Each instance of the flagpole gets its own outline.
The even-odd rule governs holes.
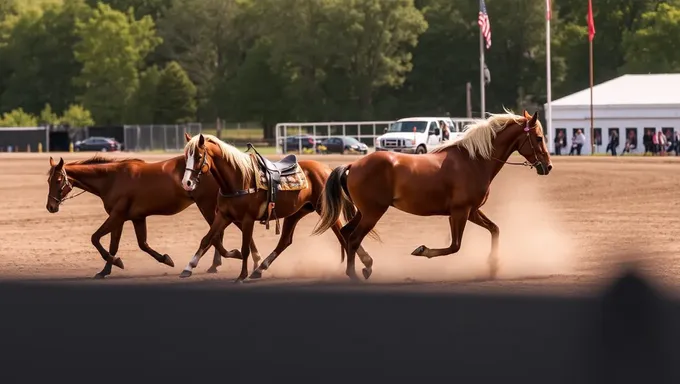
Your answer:
[[[546,119],[547,123],[547,129],[549,141],[549,150],[552,154],[555,151],[552,127],[552,117],[551,94],[551,40],[550,25],[551,13],[550,0],[546,0],[546,65],[547,107]]]
[[[594,84],[593,75],[593,43],[590,39],[589,46],[589,51],[590,51],[589,55],[590,77],[590,116],[591,150],[591,155],[595,154],[594,130],[593,102],[593,82]]]
[[[484,69],[485,58],[484,53],[484,44],[483,33],[480,27],[479,42],[480,40],[480,95],[481,99],[480,103],[481,109],[481,118],[484,119],[485,117],[485,92]]]

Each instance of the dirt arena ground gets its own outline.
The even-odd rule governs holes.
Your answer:
[[[485,212],[500,226],[501,268],[499,278],[493,281],[486,280],[490,237],[487,231],[468,222],[459,254],[430,260],[411,256],[410,252],[422,243],[434,248],[447,245],[449,240],[447,219],[443,217],[416,217],[391,209],[377,226],[384,243],[368,239],[363,244],[375,260],[374,273],[367,285],[390,289],[467,291],[474,292],[586,294],[595,291],[614,274],[622,261],[632,259],[662,286],[673,290],[680,285],[680,199],[678,177],[680,158],[604,157],[553,157],[554,171],[547,177],[539,177],[533,169],[506,165],[494,182]],[[149,244],[159,252],[170,254],[176,263],[175,269],[159,264],[137,247],[131,222],[126,223],[119,253],[125,263],[125,270],[115,269],[108,281],[95,281],[90,278],[103,267],[103,262],[90,241],[90,236],[106,218],[101,201],[87,193],[66,202],[58,214],[51,214],[46,211],[48,154],[0,154],[0,277],[26,279],[61,279],[67,281],[90,281],[94,284],[112,284],[134,282],[189,284],[201,282],[234,286],[230,281],[239,274],[240,262],[226,259],[218,275],[205,273],[211,262],[212,248],[190,279],[179,279],[178,275],[209,228],[194,205],[176,216],[148,218]],[[309,235],[319,216],[309,215],[297,227],[294,243],[265,274],[263,279],[242,286],[270,286],[278,284],[317,285],[320,281],[348,287],[339,258],[339,245],[331,232],[314,238]],[[264,258],[274,247],[279,237],[259,224],[255,231],[255,241]],[[226,231],[225,246],[229,249],[240,247],[240,232],[233,226]],[[150,161],[162,160],[174,154],[135,154],[123,153],[122,157],[135,156]],[[323,156],[322,160],[333,166],[353,160],[352,156]],[[51,154],[69,161],[85,158],[91,154]],[[101,242],[108,248],[108,235]]]

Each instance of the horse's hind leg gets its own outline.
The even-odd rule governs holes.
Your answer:
[[[372,272],[373,259],[365,250],[362,245],[359,245],[357,251],[360,261],[364,264],[364,268],[362,269],[362,273],[365,279],[367,279],[371,276]],[[331,228],[341,244],[342,250],[346,251],[348,247],[347,243],[349,235],[345,236],[343,234],[343,230],[345,229],[338,220]],[[350,235],[355,227],[349,227],[347,231]]]
[[[249,277],[251,279],[256,279],[261,278],[263,270],[267,270],[280,254],[288,247],[292,244],[294,231],[297,224],[302,218],[312,212],[314,211],[306,205],[292,215],[285,218],[283,223],[281,235],[280,239],[274,251],[253,271]]]
[[[122,235],[123,228],[123,224],[122,224],[111,232],[110,240],[109,253],[111,256],[115,256],[119,248],[120,239]],[[99,279],[104,278],[112,273],[112,263],[106,262],[104,268],[98,273],[93,278]]]
[[[347,261],[346,274],[353,280],[358,280],[355,269],[355,256],[363,240],[373,229],[379,220],[384,214],[387,211],[388,207],[373,206],[368,210],[363,210],[354,229],[347,239]],[[352,224],[355,220],[353,219],[345,227]],[[345,232],[343,227],[342,233]]]
[[[132,220],[139,248],[150,255],[159,262],[167,265],[174,268],[174,263],[170,256],[166,254],[162,255],[150,247],[147,242],[147,234],[146,217],[145,218]]]

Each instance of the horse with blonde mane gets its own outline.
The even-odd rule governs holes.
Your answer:
[[[371,231],[390,206],[411,214],[421,216],[449,216],[451,243],[447,248],[431,249],[423,245],[416,248],[411,254],[430,258],[453,254],[460,250],[463,231],[468,220],[488,230],[491,234],[491,252],[488,259],[491,278],[495,278],[498,267],[498,251],[499,229],[480,209],[488,198],[491,182],[505,164],[522,165],[534,167],[539,175],[548,175],[552,168],[550,156],[545,144],[542,127],[536,113],[532,116],[525,111],[523,117],[513,114],[506,110],[507,114],[494,114],[467,127],[466,133],[461,139],[446,143],[423,155],[413,155],[389,152],[375,152],[352,163],[340,166],[333,170],[324,188],[321,218],[312,234],[323,233],[336,222],[340,214],[349,205],[356,205],[357,212],[341,231],[347,245],[347,275],[353,280],[357,279],[354,267],[355,251],[367,234]],[[515,150],[528,161],[521,163],[508,163],[508,159]]]
[[[305,216],[313,212],[321,213],[321,194],[327,179],[331,172],[331,168],[324,164],[313,160],[304,160],[298,161],[296,155],[290,155],[278,162],[273,163],[256,153],[252,154],[245,153],[211,135],[200,134],[192,137],[187,134],[185,147],[186,169],[182,181],[182,185],[186,191],[193,191],[199,183],[200,174],[211,173],[219,186],[216,217],[208,233],[204,236],[198,249],[180,276],[188,276],[208,249],[215,236],[219,236],[227,226],[233,222],[240,226],[242,233],[242,244],[241,248],[242,270],[236,282],[242,282],[248,275],[247,263],[254,227],[256,221],[266,225],[272,220],[276,220],[278,233],[278,219],[283,218],[283,226],[280,239],[275,249],[250,275],[251,279],[260,278],[263,271],[268,269],[276,258],[292,243],[294,230],[298,222]],[[345,243],[340,231],[342,224],[337,216],[327,227],[332,228],[341,245],[341,260],[344,260]],[[354,248],[365,267],[366,274],[371,275],[373,260],[360,245]],[[343,212],[345,220],[349,220],[355,213],[354,206],[347,206]]]

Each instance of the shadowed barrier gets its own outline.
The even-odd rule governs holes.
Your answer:
[[[603,298],[582,298],[432,294],[412,294],[369,287],[356,289],[309,287],[259,287],[255,284],[237,287],[229,283],[152,286],[129,286],[106,284],[0,283],[0,326],[3,331],[0,383],[42,383],[54,381],[100,383],[142,382],[151,383],[263,382],[355,383],[417,383],[426,382],[493,383],[677,383],[680,357],[671,355],[667,346],[676,344],[680,312],[634,275],[627,275],[608,290]]]

